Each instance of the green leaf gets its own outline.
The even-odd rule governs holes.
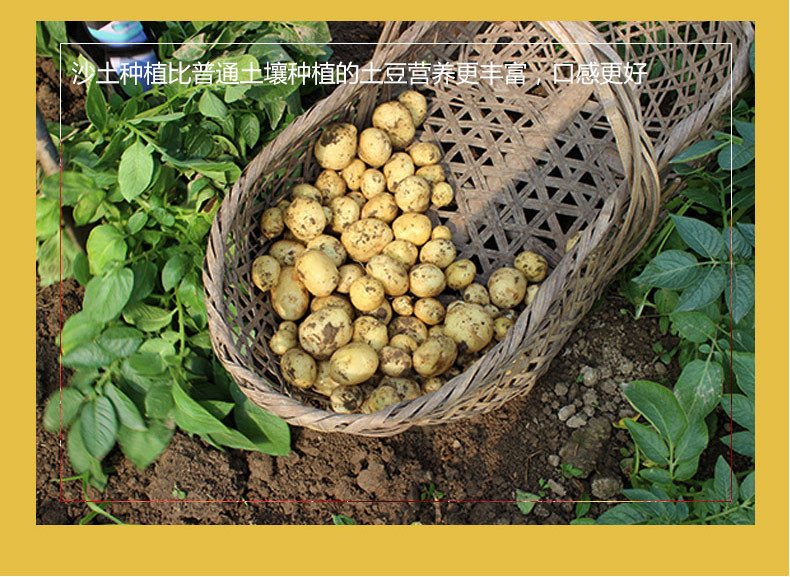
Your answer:
[[[291,452],[290,441],[290,429],[285,421],[263,410],[245,397],[241,402],[237,397],[234,412],[234,416],[237,427],[244,435],[254,443],[259,451],[272,455],[279,456],[287,455]]]
[[[656,468],[648,468],[639,470],[639,476],[650,483],[668,484],[672,483],[672,478],[666,469]]]
[[[88,84],[86,95],[86,114],[91,123],[98,128],[100,132],[104,132],[107,125],[107,103],[100,85],[94,81]]]
[[[753,432],[749,431],[738,431],[730,435],[726,435],[720,438],[721,442],[728,447],[731,447],[734,452],[751,458],[755,458],[755,436]]]
[[[351,518],[345,515],[339,514],[332,514],[333,525],[356,525],[356,522]]]
[[[724,147],[728,143],[716,140],[706,140],[693,144],[670,160],[670,163],[682,163],[701,158],[710,154],[715,151]]]
[[[516,491],[516,497],[517,505],[522,514],[526,515],[530,514],[537,502],[541,500],[540,496],[533,493],[525,492],[518,489]]]
[[[91,278],[89,263],[87,256],[83,251],[78,251],[73,260],[73,271],[75,279],[83,286],[87,285]]]
[[[739,228],[727,227],[722,231],[722,235],[727,251],[735,256],[749,259],[752,255],[751,246]]]
[[[737,500],[739,490],[737,481],[729,465],[725,460],[723,456],[719,456],[716,462],[714,473],[714,480],[713,489],[718,500],[729,502],[733,502]]]
[[[102,491],[107,482],[107,478],[101,467],[100,460],[95,459],[87,449],[83,440],[83,436],[81,428],[81,420],[75,420],[68,434],[67,447],[70,462],[75,472],[79,474],[89,474],[91,483]]]
[[[676,445],[687,425],[687,420],[682,408],[670,390],[663,386],[649,381],[633,381],[622,385],[623,391],[626,397],[636,410],[643,414],[665,439],[669,440],[672,445]]]
[[[732,368],[736,378],[737,384],[741,391],[745,393],[749,398],[754,399],[755,389],[755,357],[754,353],[750,353],[734,351],[732,354]]]
[[[688,426],[681,437],[676,448],[674,458],[676,462],[688,461],[697,458],[707,446],[708,442],[708,434],[707,427],[703,419],[702,420],[690,421]]]
[[[137,140],[122,155],[118,170],[118,180],[122,196],[129,202],[138,197],[150,184],[154,168],[154,161],[150,150],[141,142]]]
[[[755,299],[755,275],[751,268],[745,264],[737,264],[734,269],[731,278],[732,286],[732,290],[730,289],[729,282],[724,291],[727,305],[733,316],[733,320],[736,324],[747,315],[754,305]]]
[[[118,423],[116,413],[110,400],[103,396],[99,396],[85,404],[81,412],[80,421],[82,432],[82,438],[86,448],[93,457],[100,461],[106,456],[115,444],[118,427]]]
[[[668,250],[659,254],[648,263],[642,273],[632,280],[637,283],[669,289],[681,289],[691,284],[698,277],[699,265],[695,257],[687,252],[676,250]]]
[[[143,340],[143,336],[141,332],[131,327],[123,326],[115,326],[104,331],[97,341],[99,345],[116,358],[124,358],[133,354],[139,347]]]
[[[151,423],[148,429],[144,432],[133,430],[122,425],[119,429],[118,436],[118,442],[123,452],[139,470],[144,470],[162,454],[169,444],[173,434],[173,429],[169,428],[160,422],[156,421]]]
[[[99,275],[105,272],[114,264],[122,261],[126,258],[127,246],[123,234],[117,229],[110,225],[99,225],[92,229],[87,241],[87,252],[90,264],[91,273],[95,275]]]
[[[739,492],[741,501],[745,502],[754,497],[755,493],[755,473],[753,470],[741,483],[740,490]]]
[[[162,270],[161,277],[163,287],[165,291],[169,291],[177,285],[191,264],[191,259],[187,254],[181,253],[177,253],[166,262]]]
[[[171,389],[169,385],[152,385],[146,393],[145,400],[145,407],[146,415],[153,418],[167,418],[174,406],[174,403]]]
[[[225,118],[228,113],[228,109],[224,102],[217,96],[208,89],[204,90],[199,101],[198,106],[199,111],[206,117],[211,118]]]
[[[105,197],[105,192],[101,190],[91,190],[83,194],[73,211],[73,215],[74,221],[77,226],[82,226],[92,221],[96,218],[97,211]]]
[[[711,360],[702,360],[696,359],[685,365],[674,388],[674,393],[690,422],[704,419],[716,406],[720,400],[724,373],[720,364]]]
[[[125,267],[120,269],[110,271],[103,276],[93,277],[86,287],[83,302],[83,310],[87,311],[90,317],[97,322],[109,322],[118,316],[124,308],[131,294],[134,281],[134,275],[131,269]]]
[[[172,318],[176,311],[174,310],[167,310],[140,302],[136,302],[128,305],[123,312],[123,317],[126,322],[146,332],[155,332],[170,324]]]
[[[701,309],[718,299],[724,290],[727,282],[727,278],[724,265],[720,265],[708,264],[703,266],[701,272],[694,281],[684,289],[680,296],[679,302],[676,311],[685,311]]]
[[[723,396],[721,400],[721,405],[728,417],[732,419],[737,424],[747,429],[753,433],[755,430],[755,406],[753,401],[744,395],[736,394],[729,394]]]
[[[260,124],[258,118],[253,114],[246,114],[240,119],[239,132],[244,139],[244,141],[248,147],[253,147],[258,141],[260,134]]]
[[[678,312],[670,315],[673,328],[678,331],[680,336],[694,343],[704,343],[715,339],[717,333],[715,324],[709,317],[702,313],[697,311],[690,311],[686,312]]]
[[[749,143],[744,139],[743,143],[733,142],[719,152],[717,159],[720,168],[724,170],[736,170],[744,167],[754,160],[755,156],[755,147],[754,142]]]
[[[134,402],[124,393],[110,382],[105,385],[105,393],[112,403],[115,408],[116,412],[121,424],[130,429],[137,431],[146,431],[147,429],[145,422]]]
[[[230,402],[210,399],[206,400],[198,400],[197,403],[210,413],[217,419],[221,421],[227,417],[234,408],[234,403]]]
[[[676,215],[670,215],[676,229],[683,240],[689,247],[700,255],[712,260],[719,259],[724,259],[727,255],[726,247],[719,231],[709,224],[700,220],[688,217]]]
[[[77,388],[73,387],[65,387],[54,391],[47,401],[43,416],[43,425],[48,431],[53,432],[59,431],[62,425],[63,430],[69,427],[79,413],[79,411],[85,398]]]
[[[108,367],[115,358],[94,341],[90,341],[77,346],[62,356],[61,361],[64,366],[79,369],[95,369]]]
[[[162,356],[157,353],[149,352],[143,352],[139,351],[127,359],[128,367],[134,372],[143,376],[155,376],[164,373],[167,369],[167,365]]]
[[[754,248],[755,246],[755,225],[746,223],[736,223],[736,227],[741,233],[750,245]]]
[[[130,217],[127,223],[127,229],[129,233],[133,235],[138,233],[139,231],[143,229],[146,224],[148,219],[147,215],[143,212],[137,212]]]
[[[42,181],[41,186],[41,191],[44,196],[59,202],[65,206],[74,206],[78,201],[81,195],[90,190],[98,188],[93,179],[84,174],[70,171],[63,171],[59,174],[54,174],[46,176]]]
[[[599,516],[595,523],[598,525],[632,525],[641,524],[647,522],[649,518],[648,514],[631,503],[623,503],[609,509]]]
[[[80,344],[91,341],[100,334],[103,327],[102,323],[97,322],[90,318],[87,312],[83,310],[73,314],[64,324],[60,336],[60,346],[63,353],[67,354]]]
[[[631,419],[625,419],[624,423],[631,434],[635,442],[645,455],[652,461],[659,465],[668,465],[669,449],[660,435],[651,428],[636,422]]]
[[[144,299],[150,295],[154,288],[156,280],[157,268],[155,264],[149,261],[143,261],[134,264],[132,268],[134,279],[133,289],[129,298],[129,303],[135,303]]]
[[[59,205],[57,200],[41,196],[36,199],[36,237],[40,239],[52,236],[58,232],[60,224]]]

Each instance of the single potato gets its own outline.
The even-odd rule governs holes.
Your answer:
[[[322,206],[318,201],[304,197],[296,197],[291,203],[285,212],[284,219],[284,223],[297,239],[306,242],[320,235],[324,230],[326,223],[326,218]]]
[[[332,212],[332,230],[337,233],[341,233],[352,224],[358,221],[360,216],[360,207],[350,196],[343,196],[334,198],[330,201],[329,206]]]
[[[401,349],[389,346],[384,346],[379,352],[379,366],[383,374],[393,377],[400,377],[412,369],[412,358],[410,354]]]
[[[361,185],[361,179],[362,175],[367,168],[364,162],[359,159],[354,159],[348,166],[341,171],[341,176],[349,190],[356,191],[360,189]]]
[[[278,237],[284,231],[283,211],[276,207],[270,207],[262,213],[260,221],[260,229],[265,238],[272,239]]]
[[[379,359],[375,350],[370,346],[361,342],[352,342],[335,351],[332,355],[330,361],[330,377],[343,386],[356,385],[364,382],[374,375],[378,367]]]
[[[423,298],[416,301],[413,308],[415,316],[427,325],[431,326],[440,324],[444,319],[446,312],[444,307],[440,301],[434,298]]]
[[[414,353],[412,359],[412,363],[415,371],[422,376],[427,377],[439,376],[445,372],[452,366],[456,359],[458,352],[456,344],[454,340],[444,335],[438,335],[429,338],[421,345],[417,349]]]
[[[452,186],[449,183],[442,181],[433,184],[431,196],[431,202],[437,207],[442,208],[451,204],[454,200],[454,194]]]
[[[276,314],[283,320],[295,321],[304,316],[308,309],[310,298],[310,294],[299,278],[294,267],[290,266],[286,266],[281,268],[280,274],[277,281],[271,290],[271,296],[272,306]]]
[[[389,138],[394,149],[402,149],[408,146],[415,135],[415,126],[411,115],[408,109],[402,103],[395,101],[390,101],[379,105],[374,111],[371,119],[373,126],[385,132]]]
[[[379,254],[372,257],[366,264],[366,271],[369,276],[379,281],[382,285],[387,296],[399,296],[405,294],[409,289],[409,276],[407,271],[400,262],[387,255]]]
[[[330,257],[320,250],[307,250],[296,260],[295,267],[297,274],[307,290],[313,295],[317,297],[324,297],[332,294],[337,286],[339,279],[339,274],[336,266]]]
[[[405,212],[415,212],[420,213],[425,211],[430,206],[431,190],[430,184],[424,179],[419,176],[413,175],[403,179],[396,185],[394,194],[395,200],[399,208]]]
[[[414,311],[413,303],[412,302],[413,298],[408,295],[404,295],[396,297],[392,301],[392,306],[393,310],[397,315],[402,316],[411,316]]]
[[[365,400],[365,394],[361,387],[355,386],[339,386],[330,393],[330,400],[331,406],[334,412],[344,414],[354,413],[360,410]]]
[[[415,171],[415,175],[421,177],[433,185],[446,180],[444,170],[441,165],[435,164],[421,167]]]
[[[360,316],[354,321],[353,328],[352,342],[362,342],[369,345],[378,352],[389,342],[387,326],[379,320],[370,316]]]
[[[439,149],[434,143],[422,142],[416,144],[409,148],[408,152],[415,166],[420,167],[435,164],[439,162],[441,158],[441,153]]]
[[[392,257],[403,265],[404,267],[409,268],[415,264],[418,258],[419,250],[415,245],[410,242],[405,240],[398,239],[394,240],[384,247],[381,253]]]
[[[319,165],[323,168],[337,171],[343,169],[351,163],[357,153],[357,130],[354,125],[347,123],[331,123],[325,128],[316,142],[314,149],[314,155]]]
[[[299,242],[290,240],[279,240],[272,244],[269,250],[269,254],[273,257],[280,263],[281,267],[294,265],[296,260],[306,249],[305,245]]]
[[[362,175],[360,185],[360,190],[367,199],[371,199],[381,193],[386,191],[386,178],[382,172],[373,168],[368,168]]]
[[[424,342],[428,336],[428,330],[426,326],[422,321],[415,317],[407,317],[399,316],[390,322],[388,329],[388,333],[391,339],[394,335],[404,334],[410,336],[416,341],[418,345]]]
[[[312,298],[310,305],[310,311],[315,312],[328,307],[338,307],[343,309],[352,320],[355,316],[355,310],[347,298],[336,294],[332,294],[327,296]]]
[[[407,90],[398,95],[398,100],[409,112],[412,118],[413,123],[415,127],[419,127],[424,121],[427,115],[427,99],[420,93],[413,90]]]
[[[279,324],[277,331],[273,335],[269,342],[269,346],[272,352],[281,356],[288,350],[293,348],[298,347],[298,328],[295,322],[289,321],[285,321]]]
[[[362,312],[368,313],[378,308],[385,300],[385,291],[383,285],[375,278],[368,276],[363,276],[354,281],[350,286],[349,295],[352,303],[356,309]]]
[[[378,168],[384,165],[390,157],[392,153],[392,144],[386,132],[377,128],[371,127],[363,130],[359,137],[358,154],[359,158],[366,164],[374,168]]]
[[[458,346],[459,354],[479,351],[491,342],[493,335],[493,320],[480,305],[463,303],[448,309],[445,319],[445,335],[453,339]]]
[[[342,307],[326,307],[308,315],[298,328],[299,343],[302,349],[311,355],[316,359],[321,360],[329,358],[336,350],[345,345],[352,339],[353,329],[350,317]]]
[[[453,263],[456,257],[457,253],[455,246],[450,240],[442,239],[430,240],[424,244],[420,250],[420,262],[433,264],[443,269]]]
[[[463,300],[468,303],[477,304],[485,307],[485,306],[490,304],[490,297],[486,287],[478,283],[472,283],[463,290]]]
[[[307,198],[322,203],[324,199],[321,191],[313,185],[305,183],[301,183],[294,186],[291,190],[292,199],[300,198]],[[287,210],[287,206],[286,208],[283,210]]]
[[[388,224],[392,223],[399,213],[399,208],[393,195],[386,192],[382,192],[367,201],[362,208],[361,213],[361,218],[375,218]]]
[[[431,232],[431,224],[430,220],[426,215],[415,212],[407,212],[395,219],[392,224],[392,229],[394,237],[399,240],[404,240],[409,242],[418,247],[423,245],[429,240]]]
[[[317,250],[322,252],[332,260],[336,267],[340,267],[345,262],[347,255],[345,249],[339,239],[330,235],[322,234],[309,241],[306,248],[309,250]]]
[[[337,171],[328,169],[321,172],[315,181],[314,185],[322,194],[325,202],[337,197],[342,196],[346,191],[346,182]]]
[[[279,277],[281,267],[278,261],[273,257],[269,255],[263,255],[258,257],[253,261],[252,268],[252,279],[257,288],[264,292],[270,290],[274,285]]]
[[[460,259],[449,265],[445,271],[447,282],[447,286],[454,290],[462,290],[474,281],[477,272],[475,264],[470,259]]]
[[[492,303],[498,307],[507,309],[514,307],[524,299],[527,287],[527,280],[523,273],[515,268],[507,267],[503,267],[493,272],[488,281],[488,290],[490,297]]]
[[[517,255],[514,262],[514,267],[523,273],[528,282],[540,282],[545,279],[548,271],[548,263],[545,257],[532,251],[525,251]]]
[[[280,362],[282,377],[290,384],[299,388],[305,389],[311,387],[315,380],[317,375],[317,369],[315,361],[311,356],[304,351],[298,348],[291,348],[282,355]]]
[[[373,218],[367,218],[356,221],[344,229],[341,236],[341,241],[348,254],[352,259],[365,264],[371,258],[381,252],[383,248],[393,240],[393,231],[386,222]]]
[[[445,276],[441,269],[434,264],[423,263],[412,267],[409,274],[410,291],[417,297],[435,297],[442,293],[446,286],[446,281]]]

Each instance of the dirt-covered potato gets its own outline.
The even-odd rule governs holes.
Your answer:
[[[450,205],[454,199],[454,194],[452,186],[449,183],[442,181],[433,184],[431,196],[431,202],[436,206],[440,208]]]
[[[293,321],[300,319],[307,312],[311,295],[299,278],[294,267],[286,266],[281,268],[280,274],[277,281],[271,290],[271,296],[272,306],[275,312],[281,319]]]
[[[407,153],[399,152],[392,155],[382,169],[385,177],[387,190],[393,192],[399,182],[409,176],[414,175],[415,169],[413,162]]]
[[[526,294],[525,293],[524,304],[529,307],[532,303],[539,290],[540,286],[536,284],[534,284],[527,287]]]
[[[282,355],[288,350],[298,346],[297,325],[291,321],[284,321],[279,325],[277,330],[269,341],[269,346],[272,352],[278,355]]]
[[[347,312],[342,307],[326,307],[308,315],[298,328],[299,343],[302,349],[318,360],[327,359],[339,348],[347,344],[351,339],[353,332],[351,320]]]
[[[409,277],[407,271],[400,262],[387,255],[379,254],[372,257],[366,264],[366,271],[369,276],[378,280],[384,288],[385,294],[389,296],[399,296],[405,294],[409,289]]]
[[[388,376],[399,377],[408,372],[412,367],[412,358],[410,354],[401,349],[389,346],[384,346],[379,352],[379,365],[381,372]]]
[[[265,292],[271,289],[278,280],[281,268],[279,263],[274,257],[267,255],[261,255],[254,260],[252,266],[252,279],[257,288]]]
[[[410,290],[416,297],[434,297],[439,295],[444,289],[446,285],[446,281],[445,276],[441,269],[434,264],[422,263],[411,268],[409,275]]]
[[[269,254],[277,260],[281,266],[293,266],[296,260],[306,249],[305,245],[299,242],[290,240],[279,240],[272,244],[269,250]]]
[[[499,308],[512,308],[521,302],[525,295],[527,287],[527,282],[526,278],[522,272],[514,268],[508,267],[503,267],[493,272],[487,284],[491,302]]]
[[[364,382],[374,375],[378,367],[379,360],[376,351],[370,346],[362,342],[352,342],[335,351],[332,355],[330,361],[330,377],[343,386],[356,385]]]
[[[322,234],[307,243],[307,250],[317,250],[322,252],[332,260],[336,267],[340,267],[345,261],[347,254],[340,240],[330,235]]]
[[[356,221],[344,229],[341,236],[341,241],[349,256],[354,260],[365,263],[377,254],[381,252],[383,248],[393,240],[393,231],[387,223],[374,218],[367,218]]]
[[[325,128],[316,142],[314,149],[315,159],[322,168],[338,171],[349,165],[356,155],[357,149],[357,130],[354,125],[347,123],[331,123]]]
[[[374,350],[379,351],[389,343],[387,326],[379,320],[370,316],[361,316],[356,319],[353,324],[353,329],[352,342],[363,342],[371,346]]]
[[[350,263],[340,266],[338,270],[339,274],[339,281],[336,290],[342,294],[348,294],[352,283],[357,279],[365,275],[364,268],[360,265],[356,263]]]
[[[307,183],[301,183],[294,186],[291,190],[292,199],[300,198],[307,198],[315,201],[321,203],[324,201],[323,194],[319,189],[312,185]]]
[[[365,400],[365,395],[363,389],[358,386],[339,386],[330,393],[330,401],[332,410],[337,413],[347,414],[354,413],[360,410]]]
[[[433,264],[443,269],[449,266],[455,260],[457,252],[454,244],[450,240],[442,239],[430,240],[424,244],[420,250],[420,262]]]
[[[567,240],[565,246],[565,252],[568,253],[573,249],[580,239],[583,231],[579,231]]]
[[[368,200],[362,207],[361,214],[361,218],[375,218],[389,224],[392,223],[399,213],[399,209],[394,197],[391,193],[383,192]]]
[[[454,340],[444,335],[438,335],[429,338],[417,348],[412,357],[412,363],[415,371],[422,376],[427,377],[434,377],[442,374],[453,365],[456,359],[458,352],[456,344]]]
[[[378,319],[385,324],[385,325],[389,323],[392,318],[392,309],[389,301],[385,298],[380,305],[371,311],[367,312],[367,316],[368,315]]]
[[[430,237],[431,231],[431,224],[430,220],[426,215],[415,212],[407,212],[395,219],[392,224],[392,230],[395,238],[399,240],[404,240],[409,242],[418,247],[426,243]]]
[[[433,185],[446,180],[444,170],[441,165],[433,164],[434,165],[423,166],[416,170],[415,175],[424,179]]]
[[[403,402],[406,401],[412,400],[420,396],[420,387],[414,379],[399,377],[385,377],[381,380],[380,385],[393,386]]]
[[[389,346],[403,350],[411,354],[419,347],[419,344],[415,338],[405,333],[401,333],[392,336],[389,342]]]
[[[477,304],[485,307],[485,306],[490,304],[490,299],[488,291],[484,285],[477,283],[472,283],[463,290],[463,300],[468,303]]]
[[[409,268],[415,264],[418,258],[419,250],[415,245],[410,242],[405,240],[398,239],[391,242],[382,250],[382,254],[390,256],[399,262],[407,268]]]
[[[412,297],[408,295],[404,295],[396,297],[392,301],[392,306],[393,310],[397,315],[402,316],[410,316],[413,314],[414,310],[412,302]]]
[[[416,175],[412,175],[405,178],[396,185],[394,194],[395,200],[399,208],[405,212],[424,212],[430,206],[431,188],[429,183],[424,179]]]
[[[280,360],[281,372],[284,379],[291,385],[301,388],[309,388],[315,381],[317,374],[317,369],[315,360],[306,352],[298,348],[291,348],[284,353]]]
[[[360,190],[367,199],[371,199],[381,193],[386,191],[386,179],[383,173],[377,169],[369,168],[361,175]]]
[[[285,198],[278,202],[276,206],[276,208],[280,209],[283,213],[283,215],[290,203],[290,200],[286,198]]]
[[[371,413],[379,411],[387,407],[402,401],[394,386],[388,385],[380,385],[372,391],[361,407],[361,412],[366,413]]]
[[[341,171],[341,176],[349,190],[354,191],[359,190],[361,186],[361,176],[367,168],[364,162],[357,158],[352,161],[348,166]]]
[[[395,101],[392,101],[381,104],[375,108],[371,119],[373,126],[385,132],[391,141],[393,148],[398,149],[402,149],[408,146],[415,136],[415,126],[411,115],[408,109],[402,103]]]
[[[424,342],[428,335],[428,331],[426,325],[420,320],[415,317],[406,317],[400,316],[392,320],[388,326],[388,333],[391,339],[394,335],[404,334],[410,336],[416,341],[418,345]]]
[[[307,250],[296,260],[295,267],[297,274],[304,285],[311,294],[318,297],[324,297],[330,295],[335,289],[339,281],[339,274],[337,268],[331,258],[323,252],[319,250]]]
[[[284,223],[297,239],[306,242],[320,235],[324,230],[326,223],[326,218],[322,206],[318,201],[304,197],[297,197],[290,204],[284,215]]]
[[[276,207],[270,207],[263,212],[260,219],[260,229],[265,238],[271,239],[275,238],[281,234],[284,230],[283,211]]]
[[[421,388],[423,394],[429,394],[438,390],[443,386],[444,380],[438,377],[432,377],[423,381]]]
[[[447,286],[455,290],[459,290],[463,289],[473,282],[477,273],[475,264],[470,259],[460,259],[448,266],[445,271],[447,282]]]
[[[493,320],[480,305],[462,303],[451,308],[447,312],[444,323],[444,333],[458,344],[459,354],[479,351],[492,341],[493,335]]]
[[[440,324],[444,319],[446,312],[444,307],[440,301],[434,298],[423,298],[416,301],[414,305],[414,316],[416,317],[426,324],[431,326]]]
[[[367,201],[366,197],[359,191],[350,191],[346,196],[350,199],[354,201],[357,205],[359,207],[360,211]]]
[[[358,153],[359,158],[371,167],[376,168],[383,166],[391,156],[392,152],[392,144],[386,132],[378,128],[370,127],[362,131],[359,138]]]
[[[438,325],[430,326],[428,330],[428,336],[431,337],[431,336],[444,335],[444,326],[440,324],[441,325]]]
[[[312,298],[310,305],[310,311],[315,312],[327,307],[340,307],[347,313],[350,319],[353,319],[355,315],[355,310],[348,299],[336,294],[332,294],[327,296]]]
[[[314,185],[323,195],[324,202],[343,195],[346,191],[346,182],[336,171],[327,169],[321,172],[315,181]]]
[[[501,309],[500,312],[499,316],[507,318],[514,321],[518,318],[519,314],[513,309]]]
[[[545,279],[548,271],[548,263],[545,257],[532,251],[524,251],[515,257],[514,266],[517,270],[521,271],[529,282],[540,282]]]
[[[385,299],[385,291],[383,285],[376,279],[366,275],[355,280],[350,286],[349,295],[352,303],[357,310],[364,312],[369,312],[374,310],[380,306]]]
[[[514,321],[506,317],[501,316],[494,320],[494,336],[497,341],[502,341],[505,337],[508,330],[515,324]]]
[[[415,127],[419,127],[425,119],[427,114],[427,99],[420,93],[413,90],[406,90],[397,97],[399,102],[408,110],[412,118],[413,123]]]
[[[433,228],[431,235],[431,240],[452,240],[452,235],[451,231],[446,225],[440,225]]]
[[[434,143],[422,142],[416,144],[409,148],[408,152],[415,166],[420,167],[435,164],[439,162],[441,158],[441,153],[439,149]]]
[[[328,360],[322,360],[317,363],[317,372],[315,380],[312,386],[313,390],[327,397],[331,396],[332,392],[341,385],[332,379],[330,373],[330,364]]]
[[[484,309],[492,318],[492,319],[496,319],[501,316],[501,311],[498,307],[490,303],[486,305],[482,305]]]
[[[337,233],[341,233],[352,224],[359,220],[360,213],[360,209],[358,205],[353,199],[348,196],[341,196],[331,200],[329,206],[332,212],[332,222],[331,229]]]

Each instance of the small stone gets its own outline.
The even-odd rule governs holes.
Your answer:
[[[560,408],[560,405],[559,401],[555,400],[556,401],[552,401],[550,405],[553,410],[556,410]]]
[[[591,387],[597,383],[599,379],[599,372],[594,368],[588,366],[584,366],[581,370],[582,379],[585,386]]]
[[[595,413],[595,408],[592,406],[587,405],[583,409],[584,414],[588,416],[588,417],[592,417]]]
[[[549,455],[547,460],[548,460],[549,465],[553,467],[558,467],[560,464],[560,457],[557,455]]]
[[[623,375],[628,376],[632,374],[634,370],[634,363],[625,357],[618,365],[618,371]]]
[[[612,380],[607,380],[602,384],[601,389],[603,392],[609,395],[616,395],[618,392],[618,383]]]
[[[548,517],[551,513],[549,509],[544,505],[539,503],[534,506],[533,513],[537,516],[543,518]]]
[[[591,484],[591,491],[593,496],[599,499],[605,500],[610,499],[619,494],[622,489],[622,483],[618,478],[608,477],[598,477],[594,479]]]
[[[541,396],[541,401],[545,403],[548,402],[549,402],[550,398],[549,394],[547,393],[543,393]]]
[[[548,485],[552,492],[556,494],[561,497],[566,495],[566,489],[559,483],[553,479],[548,480]]]
[[[369,467],[361,471],[356,478],[357,485],[365,491],[372,494],[382,490],[382,483],[384,482],[386,473],[382,464],[378,463],[372,463]]]
[[[599,400],[598,397],[598,393],[594,390],[590,389],[585,392],[582,397],[583,399],[584,405],[588,406],[592,406],[597,405]]]
[[[558,411],[557,415],[560,421],[565,421],[569,419],[576,411],[576,406],[572,404],[563,407]]]
[[[575,415],[567,421],[566,425],[571,428],[578,428],[582,427],[587,423],[586,419],[580,415]]]
[[[565,396],[568,392],[569,388],[567,384],[562,383],[558,383],[557,385],[556,383],[554,390],[556,395],[560,397],[561,397]]]
[[[666,374],[667,370],[667,368],[663,363],[659,362],[657,362],[656,364],[655,362],[654,370],[657,375],[662,375]]]
[[[458,439],[454,439],[451,446],[452,446],[453,449],[460,449],[462,445]]]

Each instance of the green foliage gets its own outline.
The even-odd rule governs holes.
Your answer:
[[[332,520],[334,525],[357,525],[356,521],[352,518],[348,516],[341,514],[332,514]]]
[[[516,503],[522,514],[526,515],[530,514],[537,502],[541,500],[541,495],[537,495],[533,493],[525,492],[518,489],[516,491]]]
[[[571,463],[562,463],[559,468],[564,478],[569,479],[579,477],[583,475],[583,471],[577,468]]]
[[[421,495],[421,501],[431,501],[438,502],[445,496],[444,492],[440,491],[433,482],[431,482],[422,488]]]
[[[237,178],[252,156],[302,111],[300,98],[310,87],[295,85],[163,85],[124,100],[115,94],[106,99],[95,80],[87,86],[86,109],[89,124],[63,129],[63,174],[44,177],[36,204],[36,229],[38,272],[42,286],[72,277],[86,287],[82,311],[67,319],[60,339],[63,365],[75,369],[71,386],[51,396],[45,412],[45,425],[51,430],[70,427],[67,448],[75,471],[101,490],[107,481],[100,462],[116,444],[141,470],[154,461],[169,444],[175,425],[217,447],[231,447],[282,455],[291,451],[288,425],[250,403],[212,355],[200,272],[210,225],[222,195]],[[234,61],[256,67],[279,61],[310,65],[329,56],[327,23],[229,22],[169,22],[161,24],[159,54],[161,61],[206,62]],[[37,23],[37,51],[48,56],[66,36],[61,23]],[[91,227],[85,252],[60,230],[59,199],[78,225]]]

